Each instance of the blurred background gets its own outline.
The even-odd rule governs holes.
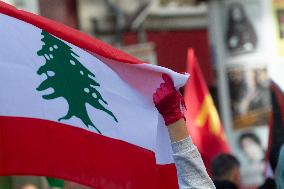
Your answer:
[[[271,79],[283,90],[284,77],[280,75],[284,68],[284,0],[28,0],[4,0],[20,9],[44,16],[79,30],[113,45],[146,62],[166,67],[178,72],[187,72],[187,48],[194,48],[202,72],[220,115],[228,141],[234,154],[241,162],[242,183],[244,188],[251,188],[259,185],[264,181],[265,169],[264,160],[268,145],[269,121],[269,116],[272,109],[271,102]],[[0,189],[47,189],[48,185],[45,177],[28,177],[13,176],[9,177],[0,177]],[[74,183],[67,183],[64,188],[85,188]]]

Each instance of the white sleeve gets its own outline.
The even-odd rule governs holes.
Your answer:
[[[173,155],[174,160],[176,165],[178,178],[179,186],[180,189],[215,189],[215,187],[212,181],[207,172],[199,152],[196,147],[192,142],[191,138],[189,137],[187,138],[177,142],[172,143]]]

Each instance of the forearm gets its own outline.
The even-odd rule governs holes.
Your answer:
[[[156,107],[159,112],[163,117],[169,133],[172,143],[173,152],[174,152],[173,156],[176,164],[179,182],[180,189],[215,189],[213,183],[207,173],[204,165],[200,155],[196,147],[192,143],[191,139],[188,134],[185,121],[183,120],[184,115],[182,110],[184,106],[183,98],[179,91],[175,87],[173,82],[168,74],[163,74],[162,77],[165,83],[161,83],[160,86],[153,95],[153,101]]]
[[[206,169],[199,153],[196,147],[192,142],[191,138],[189,136],[185,123],[186,122],[182,119],[170,125],[169,124],[168,129],[172,143],[173,155],[177,169],[178,178],[179,180],[179,185],[180,189],[188,189],[192,188],[197,189],[214,189],[215,187],[212,181],[206,171]]]
[[[172,143],[175,142],[182,140],[189,137],[188,131],[186,127],[186,124],[184,119],[181,119],[176,122],[167,126],[170,137]]]

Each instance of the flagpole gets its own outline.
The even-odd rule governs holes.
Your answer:
[[[226,59],[224,41],[224,36],[222,28],[223,28],[220,16],[220,7],[221,5],[220,0],[210,0],[209,3],[209,36],[211,43],[211,47],[213,50],[214,55],[213,56],[216,70],[217,74],[217,85],[220,111],[223,124],[227,138],[232,149],[237,149],[233,147],[235,147],[233,131],[232,119],[232,115],[230,107],[230,101],[228,85],[228,80],[226,72]]]

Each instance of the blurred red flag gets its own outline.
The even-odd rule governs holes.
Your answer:
[[[224,152],[229,152],[229,146],[226,140],[223,128],[219,118],[219,116],[211,96],[209,92],[195,56],[193,49],[189,49],[188,52],[187,68],[187,72],[191,74],[190,78],[186,86],[184,96],[187,107],[186,116],[187,120],[187,126],[194,143],[198,148],[200,152],[204,162],[207,170],[210,170],[210,163],[213,158],[218,154]]]

